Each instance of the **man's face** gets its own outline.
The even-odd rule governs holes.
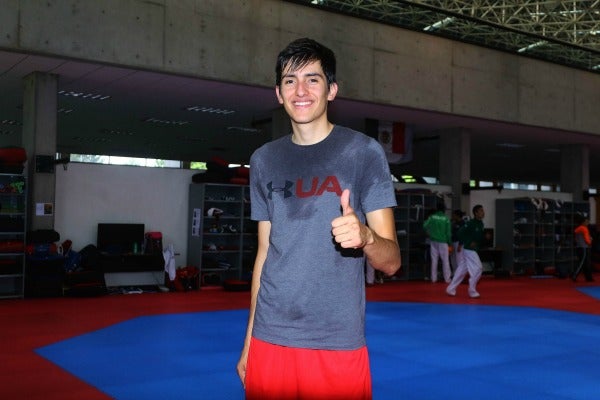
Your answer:
[[[285,109],[292,121],[298,124],[304,124],[313,122],[322,118],[327,118],[326,114],[328,101],[332,101],[335,97],[337,93],[337,84],[328,85],[319,60],[308,64],[300,69],[293,71],[289,70],[289,65],[285,68],[282,74],[282,79],[279,86],[276,86],[276,93],[279,103],[283,105]]]
[[[474,217],[480,220],[484,219],[485,213],[483,208],[479,208],[474,214]]]

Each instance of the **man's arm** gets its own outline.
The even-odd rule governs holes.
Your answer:
[[[366,214],[367,226],[363,225],[365,229],[370,230],[373,241],[367,244],[362,248],[368,261],[374,268],[383,272],[391,276],[401,268],[401,258],[394,221],[393,209],[389,208],[384,209],[376,210]]]
[[[591,246],[592,242],[592,238],[589,231],[589,229],[586,225],[584,232],[584,239],[587,245],[590,246]]]
[[[392,276],[401,266],[401,260],[395,227],[393,212],[392,208],[387,208],[373,211],[366,214],[367,225],[361,223],[349,203],[350,191],[346,188],[340,198],[342,209],[342,215],[332,221],[332,233],[337,243],[344,248],[361,248],[372,267]]]
[[[252,333],[257,297],[260,285],[260,278],[262,273],[262,269],[267,255],[269,244],[269,240],[271,225],[270,221],[258,221],[258,247],[252,274],[251,295],[251,301],[246,334],[244,343],[240,358],[237,364],[237,371],[243,385],[245,382],[246,368],[251,337]]]

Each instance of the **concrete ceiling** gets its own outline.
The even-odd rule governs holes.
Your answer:
[[[510,1],[480,0],[476,1],[454,0],[309,0],[286,0],[295,3],[400,27],[524,56],[543,60],[593,72],[600,72],[600,0],[532,0]]]
[[[278,107],[273,88],[245,86],[199,79],[42,56],[0,51],[0,145],[20,145],[22,118],[23,78],[34,71],[59,75],[59,91],[72,95],[58,95],[58,126],[57,151],[63,153],[99,154],[202,161],[218,156],[232,162],[246,163],[254,149],[271,138],[271,115]],[[450,128],[466,128],[472,133],[471,152],[471,178],[476,180],[560,184],[560,148],[565,145],[585,144],[590,147],[590,179],[592,187],[600,187],[600,136],[503,123],[375,104],[369,104],[343,99],[343,87],[340,96],[331,105],[331,120],[336,123],[363,130],[366,118],[391,121],[402,121],[415,127],[414,158],[412,162],[391,167],[396,173],[438,177],[439,137]],[[83,94],[111,96],[103,101]],[[190,107],[209,109],[213,112],[189,111]],[[523,147],[498,146],[506,143],[518,145]]]

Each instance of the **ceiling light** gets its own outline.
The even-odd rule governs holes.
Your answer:
[[[242,127],[230,126],[232,127],[227,127],[227,130],[230,131],[235,131],[245,133],[257,133],[261,132],[261,129],[254,128]]]
[[[185,108],[185,110],[189,111],[200,112],[216,114],[220,114],[224,115],[231,114],[235,112],[234,110],[229,110],[225,109],[217,108],[202,106],[190,106]]]
[[[522,53],[533,49],[540,46],[544,45],[548,42],[544,40],[542,40],[537,42],[536,42],[525,47],[518,49],[518,53]]]
[[[427,26],[422,30],[426,31],[432,31],[437,30],[446,26],[450,24],[454,21],[455,17],[448,17],[431,25]]]
[[[163,125],[171,125],[180,126],[189,124],[189,121],[175,120],[165,120],[151,117],[142,120],[143,122],[147,122],[152,123]]]
[[[417,182],[416,178],[415,178],[411,175],[401,175],[402,180],[403,178],[404,183],[415,183]]]
[[[73,110],[73,109],[58,108],[57,113],[68,114],[74,111]]]
[[[112,141],[108,138],[102,137],[91,137],[76,136],[72,137],[73,140],[78,142],[99,143],[103,143],[110,142]]]
[[[57,93],[66,97],[71,97],[92,100],[105,100],[111,98],[111,96],[107,95],[98,94],[81,92],[69,91],[62,90]]]
[[[206,140],[206,138],[202,137],[184,136],[178,136],[177,139],[178,139],[185,142],[205,142]]]
[[[512,148],[521,148],[525,147],[525,145],[512,143],[500,143],[495,145],[499,147]]]
[[[134,136],[134,133],[130,131],[124,131],[112,129],[106,129],[106,128],[101,130],[102,133],[105,134],[120,136]]]
[[[1,121],[0,122],[1,124],[6,125],[15,125],[19,126],[22,124],[18,121],[14,120],[5,119]]]

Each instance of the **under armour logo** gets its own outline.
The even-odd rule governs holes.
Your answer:
[[[267,183],[267,188],[269,191],[268,195],[268,199],[272,200],[272,193],[275,192],[283,192],[285,198],[291,197],[293,194],[291,190],[290,189],[294,186],[293,182],[285,180],[285,186],[283,187],[273,187],[273,183],[271,182]]]

